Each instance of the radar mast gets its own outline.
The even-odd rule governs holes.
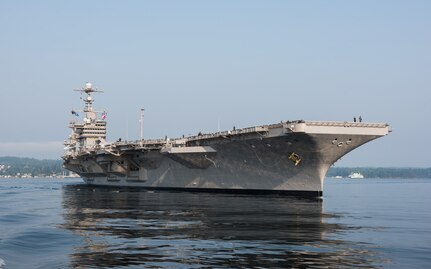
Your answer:
[[[103,90],[98,90],[100,89],[93,88],[92,83],[88,82],[87,82],[84,87],[83,87],[74,91],[78,91],[87,95],[83,100],[85,104],[84,112],[93,112],[93,108],[92,105],[94,101],[91,95],[92,93],[97,92],[103,92]]]

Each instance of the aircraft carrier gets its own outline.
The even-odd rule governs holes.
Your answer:
[[[221,132],[205,133],[177,138],[147,139],[140,139],[136,141],[126,141],[106,142],[106,112],[94,111],[92,94],[99,91],[88,82],[80,91],[84,96],[83,119],[70,121],[71,135],[65,142],[64,164],[65,168],[80,175],[87,184],[120,187],[137,187],[153,189],[247,193],[273,193],[316,197],[322,195],[324,178],[330,166],[347,153],[360,146],[377,138],[387,135],[390,131],[389,125],[385,123],[316,121],[295,120],[245,128],[235,128]],[[79,116],[78,111],[72,110],[72,114]]]

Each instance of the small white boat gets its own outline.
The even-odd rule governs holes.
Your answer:
[[[352,179],[363,179],[364,177],[361,173],[357,172],[353,172],[355,173],[351,173],[348,177]]]

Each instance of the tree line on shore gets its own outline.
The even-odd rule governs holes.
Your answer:
[[[344,177],[348,177],[350,174],[355,172],[360,173],[366,178],[431,178],[431,168],[398,168],[394,167],[390,168],[372,167],[331,167],[327,173],[327,177],[334,177],[339,176]]]
[[[25,175],[28,176],[42,176],[61,175],[65,171],[62,166],[62,160],[51,160],[47,159],[41,160],[32,158],[10,157],[0,157],[0,176],[17,176],[17,177]]]
[[[32,158],[10,157],[0,157],[0,176],[14,176],[28,174],[26,175],[37,176],[60,175],[65,171],[62,165],[62,160],[51,160],[47,159],[41,160]],[[334,176],[348,177],[350,173],[357,172],[362,174],[367,178],[431,178],[431,168],[390,168],[368,167],[331,167],[327,173],[327,177],[336,177]]]

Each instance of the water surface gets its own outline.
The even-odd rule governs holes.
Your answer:
[[[98,188],[82,185],[80,179],[0,179],[0,268],[256,268],[429,268],[431,264],[431,215],[430,204],[431,180],[345,180],[326,179],[324,199],[302,199],[280,196],[235,195],[177,192],[158,192],[141,190]]]

